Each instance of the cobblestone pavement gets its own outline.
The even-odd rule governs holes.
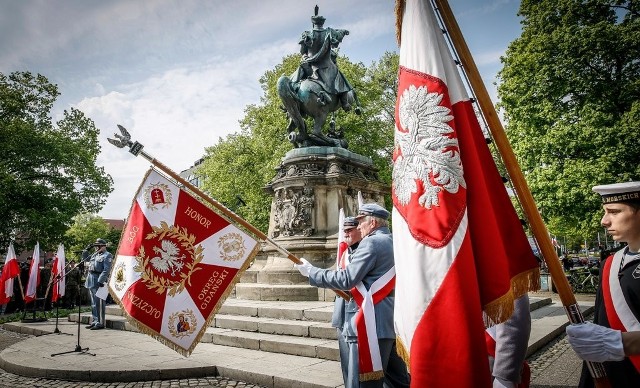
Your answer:
[[[573,387],[578,386],[582,366],[582,362],[571,348],[565,335],[562,335],[532,355],[528,360],[531,370],[531,388]]]
[[[217,387],[260,388],[260,386],[238,381],[232,380],[222,377],[213,377],[185,379],[162,380],[139,382],[101,383],[70,381],[41,378],[35,378],[25,377],[9,373],[0,368],[0,388],[95,388],[171,388],[194,387]],[[30,337],[30,336],[5,330],[0,327],[0,351],[18,342]]]

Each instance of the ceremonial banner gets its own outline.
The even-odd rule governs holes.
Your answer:
[[[65,275],[66,260],[64,248],[63,244],[60,244],[52,265],[51,276],[51,280],[53,283],[52,302],[56,302],[65,295],[66,280]]]
[[[14,248],[12,242],[11,242],[8,249],[5,261],[0,278],[0,304],[8,303],[13,295],[14,285],[14,278],[20,274],[20,270]]]
[[[37,243],[34,249],[31,263],[29,273],[29,277],[25,293],[24,300],[26,304],[36,299],[37,288],[40,282],[40,273],[39,269],[40,261],[40,254],[39,243]]]
[[[155,170],[149,169],[135,197],[110,274],[109,287],[113,297],[126,313],[128,320],[142,331],[182,354],[189,356],[233,287],[256,253],[259,246],[257,240],[177,186]]]
[[[399,351],[410,368],[412,387],[491,387],[491,380],[485,344],[485,324],[505,321],[512,314],[514,299],[539,286],[538,265],[491,155],[472,106],[428,0],[407,0],[402,18],[398,96],[396,108],[396,122],[392,195],[394,204],[393,217],[396,280],[394,317]]]

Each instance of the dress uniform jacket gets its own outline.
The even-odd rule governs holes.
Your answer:
[[[86,289],[95,289],[99,288],[99,283],[106,284],[110,273],[113,256],[107,251],[99,253],[95,253],[89,257],[89,266],[85,284]]]
[[[366,288],[370,289],[371,285],[394,266],[393,245],[391,233],[387,227],[380,227],[362,239],[356,251],[351,256],[351,261],[345,270],[339,271],[315,268],[310,269],[309,278],[310,284],[317,287],[345,290],[350,290],[362,281]],[[394,294],[393,292],[375,305],[377,339],[396,339],[393,322],[394,306]],[[359,310],[356,302],[352,299],[345,305],[345,324],[343,328],[343,335],[350,341],[356,341],[355,313]]]
[[[627,256],[622,268],[618,271],[618,277],[625,300],[635,317],[640,321],[640,256],[636,255],[634,260],[628,260],[631,256]],[[640,373],[638,373],[629,359],[625,358],[623,361],[603,362],[609,380],[611,383],[612,387],[640,387]],[[594,323],[607,327],[610,327],[603,299],[602,286],[602,280],[597,293],[595,304],[595,312]],[[594,387],[593,381],[585,364],[583,368],[579,387]],[[601,263],[600,270],[600,280],[602,277],[604,263],[608,260],[613,260],[613,256],[611,256]],[[615,254],[624,254],[625,249]]]

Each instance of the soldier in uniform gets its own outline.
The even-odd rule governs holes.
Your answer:
[[[88,250],[83,251],[83,261],[88,261],[89,265],[86,279],[85,286],[90,292],[92,311],[92,320],[86,328],[93,330],[97,330],[105,328],[105,314],[106,306],[105,301],[96,296],[97,290],[106,284],[110,273],[113,256],[106,249],[107,242],[99,237],[93,245],[95,252],[89,256]]]
[[[409,380],[406,365],[397,354],[393,319],[395,276],[392,236],[387,225],[389,212],[378,204],[371,203],[360,206],[357,227],[363,237],[358,247],[350,257],[350,262],[344,270],[331,270],[314,267],[306,259],[301,259],[302,264],[295,265],[302,275],[309,277],[309,283],[314,286],[342,290],[350,290],[354,297],[347,303],[345,311],[345,324],[343,332],[346,337],[349,353],[348,377],[344,387],[409,387]],[[366,324],[375,320],[375,331]],[[358,336],[357,332],[370,334]],[[379,349],[377,356],[374,347]],[[362,362],[366,357],[368,362]]]
[[[572,324],[566,330],[568,339],[575,352],[584,360],[603,363],[612,387],[640,387],[640,182],[626,182],[615,184],[596,186],[592,189],[602,196],[604,214],[601,223],[616,242],[627,242],[625,247],[603,261],[600,268],[600,285],[596,296],[594,323]],[[580,387],[593,387],[594,383],[585,365],[581,374]]]
[[[347,319],[346,307],[349,302],[339,296],[336,296],[333,314],[331,323],[333,327],[337,328],[337,331],[341,365],[345,387],[349,387],[349,373],[349,350],[347,342],[347,335],[344,331],[346,322],[354,315],[357,310],[351,309]],[[343,222],[343,230],[345,241],[348,245],[348,248],[338,260],[337,270],[345,270],[351,260],[352,255],[362,239],[362,235],[357,227],[359,221],[354,217],[346,217]]]

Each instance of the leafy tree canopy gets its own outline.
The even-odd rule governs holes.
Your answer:
[[[99,237],[108,242],[108,250],[114,254],[119,244],[120,237],[122,231],[113,228],[102,218],[93,214],[84,213],[78,215],[73,218],[73,225],[66,231],[65,236],[68,252],[78,252],[82,250],[88,245],[94,243]],[[69,254],[66,254],[69,258],[73,257]]]
[[[293,148],[286,134],[287,119],[276,89],[276,83],[281,74],[289,75],[296,69],[300,61],[299,55],[289,55],[273,69],[266,71],[259,81],[264,93],[259,104],[249,105],[245,110],[245,116],[240,122],[242,131],[220,139],[219,143],[207,149],[205,159],[196,172],[202,177],[204,190],[232,209],[254,226],[266,232],[269,220],[271,198],[262,189],[275,175],[275,170],[285,153]],[[393,144],[394,111],[397,86],[398,56],[394,53],[386,53],[380,60],[367,67],[360,63],[353,63],[343,56],[338,57],[338,65],[356,91],[362,107],[362,114],[340,111],[335,114],[336,128],[342,128],[352,151],[372,158],[384,182],[389,183],[391,175],[391,155]],[[244,204],[239,201],[238,196],[243,200]]]
[[[585,238],[597,235],[601,215],[599,197],[590,190],[594,185],[640,179],[640,150],[638,139],[640,116],[640,17],[638,1],[604,0],[523,0],[520,7],[523,29],[522,36],[512,42],[503,58],[504,67],[499,74],[501,81],[498,90],[507,123],[507,133],[537,204],[552,233]]]
[[[63,118],[54,124],[49,114],[59,93],[56,85],[51,84],[44,76],[23,72],[16,72],[8,75],[0,74],[0,166],[0,247],[8,246],[10,238],[16,239],[16,252],[39,241],[43,249],[54,250],[61,241],[66,229],[71,225],[73,216],[81,212],[96,212],[101,208],[112,189],[112,180],[102,167],[96,167],[96,158],[100,151],[98,140],[98,131],[93,122],[78,110],[64,111]]]

